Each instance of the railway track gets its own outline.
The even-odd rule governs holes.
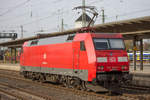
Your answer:
[[[11,93],[5,90],[0,88],[0,94],[3,95],[1,94],[6,95],[7,95],[7,97],[18,100],[28,100],[26,98],[16,95],[18,94]],[[0,98],[0,100],[2,99],[2,95]]]
[[[130,100],[130,98],[133,98],[131,100],[150,100],[150,95],[149,94],[141,95],[128,94],[123,94],[123,97],[128,98],[125,100]]]
[[[124,88],[128,88],[138,90],[146,91],[150,91],[150,87],[139,86],[131,85],[129,86],[124,86]]]
[[[150,97],[147,95],[133,95],[125,93],[121,96],[109,96],[105,94],[96,93],[92,92],[83,91],[69,88],[63,87],[59,85],[57,85],[46,83],[42,83],[34,82],[30,80],[19,77],[16,73],[17,76],[14,75],[16,74],[9,76],[11,75],[5,75],[0,73],[0,76],[5,77],[16,80],[27,82],[31,84],[31,85],[33,84],[39,86],[41,86],[45,88],[49,88],[51,87],[56,89],[57,90],[63,90],[68,92],[68,91],[75,95],[82,96],[89,98],[92,98],[89,100],[142,100],[138,98],[144,98],[145,100],[149,100]]]
[[[6,83],[1,83],[0,81],[0,91],[4,93],[12,96],[20,100],[52,100],[50,98],[40,95],[36,93],[34,93],[31,91],[24,89],[23,89],[16,87],[11,86]]]
[[[18,98],[17,100],[56,100],[52,98],[52,97],[38,93],[34,91],[24,88],[22,88],[10,85],[8,82],[4,82],[0,81],[0,92],[2,92],[11,96]],[[13,79],[18,80],[22,80],[22,78],[12,77],[14,75],[12,75],[9,77],[9,75],[0,74],[0,76],[9,78],[11,79],[9,80]],[[28,80],[27,82],[29,82]],[[4,86],[4,90],[3,88]]]
[[[143,94],[150,93],[150,87],[138,86],[134,85],[130,85],[128,86],[124,86],[120,88],[129,92],[127,93],[131,93],[133,92],[136,93],[134,92]]]
[[[12,70],[14,71],[10,70],[0,69],[0,73],[2,74],[6,74],[6,73],[10,75],[19,76],[20,76],[19,71]]]
[[[34,85],[33,84],[37,86],[37,87],[40,86],[44,87],[45,88],[50,88],[51,87],[56,89],[57,90],[62,90],[71,92],[75,95],[82,96],[87,96],[93,99],[90,100],[94,99],[92,100],[96,100],[96,98],[102,99],[105,100],[110,100],[113,98],[110,96],[108,96],[104,94],[97,94],[92,92],[82,91],[74,89],[63,87],[59,85],[57,85],[46,83],[42,83],[36,82],[26,79],[18,77],[11,76],[2,74],[0,74],[1,77],[4,77],[12,79],[26,82],[30,83],[30,85]]]

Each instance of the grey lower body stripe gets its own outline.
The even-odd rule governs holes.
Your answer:
[[[83,80],[86,81],[88,81],[88,70],[74,69],[69,69],[59,68],[55,68],[41,67],[37,67],[25,66],[21,66],[20,72],[21,70],[21,72],[26,71],[38,72],[45,73],[56,74],[63,75],[74,76],[78,77]]]

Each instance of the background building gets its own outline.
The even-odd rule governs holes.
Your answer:
[[[79,28],[82,27],[82,14],[75,22],[75,28]],[[86,22],[86,27],[88,25],[91,20],[91,18],[85,13],[84,12],[86,21],[85,24]],[[91,26],[93,26],[94,25],[94,21],[92,21]]]

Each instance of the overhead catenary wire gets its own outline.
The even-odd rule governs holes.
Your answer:
[[[44,20],[53,16],[54,15],[59,15],[57,13],[53,14],[55,13],[53,11],[52,15],[47,16],[42,18],[40,18],[31,22],[25,23],[21,25],[27,25],[37,22],[35,21],[40,21]],[[117,16],[126,16],[129,14],[131,15],[132,14],[139,13],[147,11],[150,11],[150,9],[142,9],[144,10],[140,10],[126,13],[118,15]],[[115,18],[116,16],[111,16],[113,17],[108,17],[105,19]],[[17,25],[19,26],[15,25],[17,26],[12,26],[10,27],[17,28],[21,26]],[[66,13],[68,11],[67,9]]]
[[[127,16],[132,14],[141,13],[145,12],[150,11],[150,9],[142,9],[144,10],[140,10],[126,13],[118,15],[117,16]],[[24,25],[27,25],[35,22],[38,21],[44,20],[50,17],[58,15],[57,13],[54,12],[56,11],[52,12],[52,14],[48,16],[41,18],[38,19],[27,23],[22,24]],[[116,16],[112,16],[110,17],[106,17],[109,18],[115,18]],[[67,14],[69,10],[64,11],[62,12],[65,13],[66,12]],[[16,26],[15,25],[15,27],[16,27]],[[20,27],[20,26],[19,25],[19,27]]]
[[[39,18],[30,22],[24,23],[23,24],[23,25],[27,25],[35,22],[44,20],[48,18],[53,17],[60,14],[54,13],[57,11],[55,11],[54,11],[51,13],[52,14],[45,17]],[[6,19],[8,20],[4,19],[6,20],[0,20],[1,21],[9,22],[9,24],[11,20],[12,21],[19,20],[19,16],[17,17],[16,18],[16,19],[10,20]],[[63,13],[67,13],[71,12],[71,11],[67,9],[68,10],[63,11]],[[44,12],[47,13],[49,12]],[[18,27],[20,27],[19,25]],[[23,15],[22,14],[22,16],[23,16]]]
[[[28,14],[29,17],[29,13],[32,13],[33,16],[33,12],[31,11],[31,12],[27,12],[17,16],[11,17],[10,18],[3,19],[2,20],[0,19],[1,22],[4,21],[7,22],[8,21],[10,22],[10,21],[18,20],[23,17],[22,16],[24,16]],[[31,0],[27,0],[27,1],[17,6],[14,7],[20,7],[21,5],[25,4]],[[56,2],[59,3],[59,0],[55,0],[55,1],[53,1],[52,3],[56,3]],[[47,11],[45,12],[46,13],[50,11]],[[8,11],[7,13],[9,13]],[[63,1],[63,0],[60,0]],[[41,4],[39,3],[39,4]],[[12,19],[14,19],[12,20]],[[33,6],[33,5],[32,5]],[[68,10],[69,11],[69,10]],[[30,14],[31,15],[31,14]],[[19,27],[20,27],[20,26]]]
[[[118,17],[122,17],[131,15],[139,13],[142,13],[150,11],[150,8],[146,9],[144,9],[135,11],[129,12],[122,14],[111,16],[106,18],[109,19]]]
[[[58,13],[54,11],[54,12],[51,13],[51,15],[37,19],[26,23],[20,24],[24,26],[29,24],[36,23],[38,21],[47,20],[45,19],[51,18],[60,14]],[[68,13],[70,11],[68,10],[64,11],[62,12],[64,13]],[[16,26],[13,27],[15,28],[20,27],[20,25],[16,25]]]
[[[37,21],[45,20],[46,19],[50,17],[58,15],[56,12],[53,12],[51,15],[38,19],[28,23],[24,23],[23,25],[25,25],[33,23]],[[136,11],[123,14],[117,15],[120,16],[127,16],[125,15],[130,14],[139,13],[145,11],[150,11],[150,9],[145,9],[137,11]],[[68,10],[64,11],[63,12],[63,13],[68,12]],[[109,16],[108,18],[110,18]]]
[[[57,15],[59,15],[59,13],[58,13],[54,11],[54,12],[51,13],[51,15],[44,17],[38,19],[27,23],[22,24],[22,25],[26,25],[34,23],[37,21],[41,21],[46,19],[49,18],[53,17]],[[68,10],[62,12],[65,13],[66,12],[67,14]]]
[[[38,21],[41,21],[49,18],[53,16],[49,15],[48,16],[36,19],[37,20],[33,20],[29,22],[25,23],[22,24],[24,25],[28,25],[34,23]],[[132,15],[131,14],[143,12],[150,11],[150,9],[149,9],[145,11],[145,9],[141,11],[138,11],[134,12],[136,11],[132,12],[126,13],[118,15],[119,17],[122,16],[127,16],[128,14]],[[95,0],[97,1],[92,1],[95,2],[104,1],[102,0]],[[59,2],[59,0],[55,0],[55,2]],[[18,20],[18,17],[15,19]],[[16,26],[19,27],[20,27],[20,25]],[[108,17],[106,18],[110,18],[112,17]],[[114,18],[116,17],[115,15]],[[28,1],[29,0],[27,0],[27,1]],[[56,13],[56,15],[57,15],[57,14]]]
[[[3,16],[13,11],[22,6],[23,6],[30,1],[32,0],[26,0],[26,1],[13,7],[9,9],[5,12],[1,13],[0,16]]]
[[[25,12],[25,13],[15,16],[12,17],[11,15],[10,18],[3,17],[4,19],[1,19],[2,17],[0,18],[0,21],[8,21],[12,19],[16,18],[16,19],[21,18],[22,16],[24,16],[28,14],[29,15],[29,13],[31,13],[31,12]],[[32,7],[38,6],[37,5],[41,5],[42,2],[38,2],[38,4],[33,4]],[[46,2],[45,4],[49,4],[49,3],[51,4],[55,2]],[[55,1],[56,3],[60,3],[60,2],[58,2],[58,1],[56,2],[56,0]],[[47,14],[49,11],[46,11]],[[12,9],[13,7],[9,8]],[[7,13],[10,13],[6,11]],[[43,7],[41,7],[42,9]],[[63,0],[62,1],[63,1]],[[26,4],[26,3],[25,3]],[[32,12],[33,13],[33,12]]]
[[[12,19],[17,19],[21,17],[26,15],[32,12],[25,12],[25,13],[15,16],[12,18],[12,16],[10,18],[2,19],[2,20],[0,19],[0,21],[8,21]],[[47,2],[45,4],[49,4],[49,3],[51,4],[54,3],[57,4],[60,3],[60,0],[56,0],[52,2]],[[42,2],[38,2],[38,4],[33,4],[32,7],[38,6],[37,5],[41,5]],[[48,13],[49,11],[46,11],[45,13]],[[61,0],[62,2],[63,0]],[[11,10],[12,8],[10,8]],[[27,0],[28,1],[28,0]],[[42,7],[43,8],[43,7]],[[58,10],[58,9],[57,10]],[[33,12],[32,13],[33,13]]]

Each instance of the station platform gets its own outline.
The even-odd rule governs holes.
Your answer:
[[[20,71],[20,65],[18,64],[8,64],[10,63],[6,64],[0,63],[0,69],[12,70],[19,71]]]
[[[138,64],[135,71],[132,65],[130,67],[130,74],[132,74],[133,78],[132,84],[140,86],[143,86],[150,87],[150,65],[149,64],[145,64],[142,71],[141,69],[140,71],[140,67]]]
[[[136,69],[135,71],[134,68],[133,63],[130,63],[130,72],[133,73],[146,74],[150,74],[150,63],[147,63],[143,64],[143,70],[140,70],[140,64],[137,64]]]
[[[130,74],[132,74],[133,78],[133,82],[132,83],[136,85],[145,86],[146,86],[150,87],[150,65],[145,65],[143,70],[140,70],[140,68],[137,64],[137,67],[136,72],[134,69],[132,65],[130,67]],[[20,65],[18,64],[6,64],[0,63],[0,69],[12,70],[16,71],[20,71]]]
[[[135,74],[143,74],[150,75],[150,65],[148,69],[147,67],[142,70],[139,69],[141,68],[137,68],[135,71],[133,68],[130,68],[130,73]]]

